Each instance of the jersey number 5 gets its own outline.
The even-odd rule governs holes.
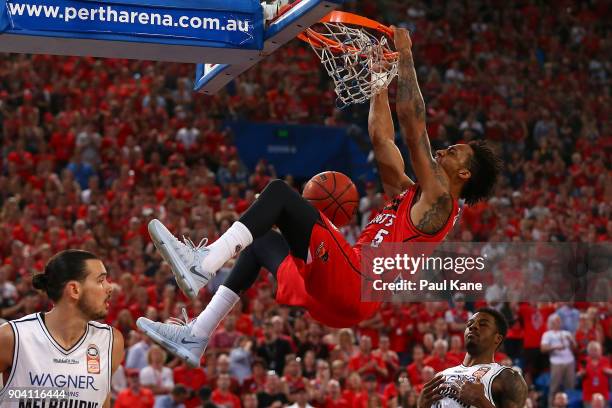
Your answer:
[[[389,231],[388,231],[384,229],[380,229],[377,233],[373,240],[372,239],[371,247],[379,247],[383,240],[384,240],[385,236],[389,234]]]

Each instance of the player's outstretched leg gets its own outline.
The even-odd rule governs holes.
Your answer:
[[[138,327],[150,338],[173,354],[186,361],[190,366],[197,366],[213,332],[238,301],[241,292],[251,287],[256,279],[262,266],[274,274],[289,253],[289,247],[283,236],[274,231],[270,231],[254,241],[252,245],[242,252],[225,282],[219,288],[207,306],[196,319],[188,323],[185,315],[185,324],[166,323],[154,322],[141,316],[137,321]]]
[[[281,180],[273,180],[263,191],[259,197],[239,219],[216,241],[208,246],[194,245],[191,241],[183,242],[173,236],[159,220],[152,220],[149,224],[149,232],[154,243],[163,257],[171,266],[178,284],[187,296],[195,298],[198,293],[227,261],[252,243],[254,239],[263,236],[275,225],[279,227],[294,255],[306,260],[312,226],[319,220],[319,212],[298,193]]]

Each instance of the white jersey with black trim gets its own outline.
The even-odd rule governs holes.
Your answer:
[[[494,380],[503,370],[512,368],[495,363],[490,363],[486,364],[479,364],[469,367],[462,365],[449,368],[439,373],[444,376],[446,385],[451,385],[455,383],[464,381],[471,382],[478,380],[484,385],[485,393],[485,397],[494,405],[492,393],[492,385]],[[468,405],[464,404],[456,399],[456,391],[451,387],[445,389],[442,393],[446,397],[432,404],[432,408],[468,408]]]
[[[87,324],[86,331],[73,347],[67,350],[57,343],[50,334],[45,325],[42,313],[36,313],[9,322],[14,334],[15,342],[12,366],[7,382],[0,391],[0,407],[23,408],[102,408],[110,390],[113,337],[112,327],[93,321]],[[34,398],[42,396],[42,392],[54,391],[51,399]]]

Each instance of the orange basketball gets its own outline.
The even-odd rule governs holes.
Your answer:
[[[306,199],[318,209],[325,214],[332,223],[338,227],[340,227],[348,224],[357,210],[359,202],[359,196],[356,188],[350,178],[341,173],[333,171],[328,171],[318,174],[308,181],[304,188],[302,196]]]

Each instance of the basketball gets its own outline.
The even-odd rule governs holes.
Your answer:
[[[325,214],[332,223],[338,227],[346,225],[350,222],[357,209],[359,201],[359,196],[355,186],[349,177],[341,173],[333,171],[327,171],[318,174],[311,178],[304,187],[303,196],[306,199],[318,209]]]

